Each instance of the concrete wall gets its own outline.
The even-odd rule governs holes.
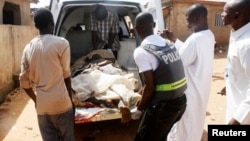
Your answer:
[[[194,1],[188,0],[183,1],[179,0],[175,0],[173,1],[172,2],[171,7],[165,8],[165,10],[163,10],[165,14],[165,18],[166,28],[168,28],[173,31],[176,35],[178,37],[182,40],[185,41],[186,39],[191,33],[188,29],[186,25],[186,19],[185,14],[188,7],[195,3]],[[211,1],[212,2],[206,1],[196,1],[197,3],[201,3],[205,5],[207,7],[208,11],[208,23],[209,27],[215,35],[216,41],[219,44],[224,44],[228,43],[230,31],[231,27],[225,26],[215,26],[215,16],[217,13],[221,13],[223,10],[224,3],[223,2],[219,2]]]
[[[22,53],[23,50],[25,46],[34,36],[38,35],[38,31],[35,27],[31,26],[22,26],[4,25],[0,25],[0,32],[1,30],[0,39],[0,90],[0,104],[4,99],[4,98],[9,92],[13,90],[15,84],[13,80],[13,75],[18,74],[20,71],[20,64]]]
[[[2,11],[5,2],[9,2],[14,4],[19,5],[20,9],[21,21],[21,25],[30,25],[31,23],[30,5],[31,0],[0,0],[0,24],[4,23],[3,22],[2,20],[3,14],[3,9]]]

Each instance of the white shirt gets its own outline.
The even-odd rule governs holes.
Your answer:
[[[227,123],[228,123],[231,118],[233,118],[240,122],[242,124],[250,124],[250,23],[247,24],[236,31],[231,31],[228,54],[227,57],[227,64],[225,70],[226,89],[227,99],[226,124]]]
[[[28,44],[26,46],[23,52],[21,63],[20,83],[21,87],[27,89],[32,87],[32,84],[34,84],[36,91],[36,110],[39,115],[48,114],[59,114],[68,111],[72,106],[67,89],[65,84],[64,79],[70,77],[71,74],[70,69],[70,49],[68,41],[63,38],[54,36],[49,34],[44,35],[40,35],[36,37]]]
[[[137,47],[134,51],[134,57],[135,63],[136,63],[138,67],[139,73],[151,70],[155,70],[158,67],[159,63],[156,57],[152,54],[140,47]],[[166,41],[161,36],[157,35],[149,35],[151,36],[147,36],[141,43],[141,45],[150,44],[162,47],[165,47],[166,45]]]

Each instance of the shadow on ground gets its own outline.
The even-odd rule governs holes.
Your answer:
[[[3,140],[5,137],[13,127],[15,125],[18,118],[22,112],[27,103],[29,99],[28,97],[23,97],[24,92],[19,92],[21,91],[23,91],[19,89],[21,88],[17,88],[9,94],[7,95],[6,99],[0,106],[0,126],[1,130],[0,135],[0,140]],[[14,107],[16,108],[11,108]]]
[[[128,124],[121,124],[121,120],[119,119],[116,120],[104,121],[88,123],[80,124],[76,124],[75,127],[75,133],[76,141],[131,141],[133,140],[136,133],[137,128],[139,124],[139,120],[135,121],[132,121]]]

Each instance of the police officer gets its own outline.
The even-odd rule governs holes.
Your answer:
[[[135,49],[134,54],[134,59],[138,68],[139,73],[141,77],[143,83],[142,90],[142,98],[136,109],[132,111],[132,119],[137,119],[141,118],[140,124],[134,141],[165,141],[168,134],[173,124],[179,120],[183,114],[186,108],[186,97],[184,93],[187,87],[186,82],[182,61],[175,47],[168,44],[161,36],[153,34],[153,29],[155,25],[153,18],[151,14],[147,12],[143,12],[138,14],[135,21],[135,27],[138,34],[142,40],[141,45]]]

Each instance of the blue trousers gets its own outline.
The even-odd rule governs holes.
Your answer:
[[[43,141],[74,141],[74,121],[73,108],[68,111],[64,113],[55,115],[38,115],[38,121],[39,127]]]

